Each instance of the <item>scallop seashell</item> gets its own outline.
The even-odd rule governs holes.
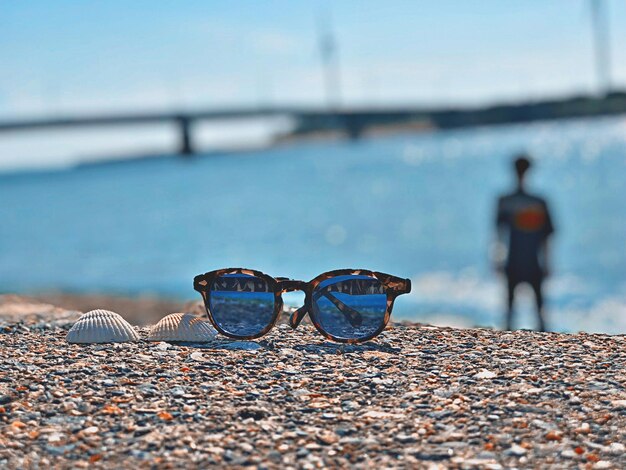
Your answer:
[[[216,335],[216,331],[206,322],[197,316],[187,313],[173,313],[164,317],[155,325],[150,328],[148,340],[153,341],[199,342],[204,342],[211,341]]]
[[[131,325],[118,314],[110,311],[97,309],[83,314],[67,333],[66,340],[70,343],[99,343],[122,342],[136,341],[140,338]]]

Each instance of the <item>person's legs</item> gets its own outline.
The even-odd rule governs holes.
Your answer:
[[[537,278],[539,279],[533,280],[530,284],[534,292],[536,301],[536,308],[538,320],[538,331],[546,332],[546,325],[544,315],[543,303],[542,286],[542,278]]]
[[[518,282],[514,281],[511,276],[507,276],[507,307],[505,323],[505,330],[512,330],[513,309],[515,288]]]

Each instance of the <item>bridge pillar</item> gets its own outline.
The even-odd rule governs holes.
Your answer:
[[[363,132],[365,129],[365,123],[363,119],[356,115],[352,114],[348,114],[344,116],[344,121],[345,131],[348,137],[352,140],[357,140],[361,137]]]
[[[191,120],[187,117],[178,117],[178,123],[180,130],[180,147],[179,152],[183,157],[188,157],[192,156],[195,152],[193,146],[191,133],[190,128]]]

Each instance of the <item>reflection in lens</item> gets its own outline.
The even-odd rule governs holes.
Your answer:
[[[273,320],[275,304],[275,297],[267,282],[263,279],[247,274],[227,274],[219,277],[212,283],[210,291],[210,311],[215,322],[225,332],[235,336],[254,336],[262,332]]]
[[[313,293],[313,313],[324,330],[337,338],[350,339],[359,339],[368,337],[375,333],[383,324],[387,305],[387,298],[382,285],[378,279],[363,275],[348,275],[335,277],[323,281],[318,285]]]

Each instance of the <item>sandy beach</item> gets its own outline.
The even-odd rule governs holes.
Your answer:
[[[51,313],[58,313],[72,311],[85,312],[106,306],[107,309],[117,312],[133,325],[144,326],[156,323],[160,319],[167,314],[175,312],[193,312],[200,315],[204,315],[204,308],[201,302],[197,301],[187,302],[158,297],[134,297],[116,296],[101,294],[80,294],[61,292],[51,292],[28,297],[7,295],[0,295],[0,317],[13,319],[17,321],[24,318],[32,320],[38,316],[49,317]]]
[[[101,468],[201,468],[225,465],[242,468],[313,468],[354,466],[360,468],[624,468],[626,464],[626,336],[495,331],[484,329],[455,329],[416,325],[394,325],[376,340],[363,345],[345,346],[327,342],[307,324],[295,331],[282,324],[258,342],[237,342],[222,338],[200,346],[145,342],[99,345],[69,345],[64,335],[80,313],[5,296],[0,303],[0,468]],[[148,335],[146,327],[136,327],[143,339]]]

